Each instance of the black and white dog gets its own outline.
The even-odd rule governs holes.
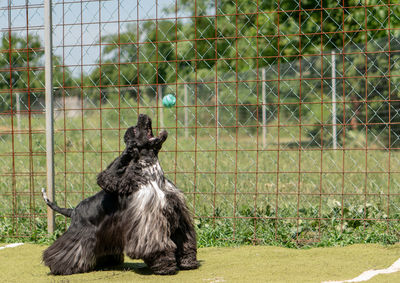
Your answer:
[[[53,274],[71,274],[85,272],[104,266],[120,265],[124,259],[124,251],[130,258],[143,260],[155,274],[174,274],[179,269],[196,269],[199,265],[196,256],[196,236],[190,213],[185,203],[183,193],[170,181],[165,177],[158,160],[158,153],[167,137],[167,131],[162,131],[158,136],[154,137],[152,132],[151,119],[145,115],[139,115],[137,126],[129,127],[124,136],[126,148],[121,155],[112,162],[105,170],[98,175],[97,183],[103,190],[91,197],[84,200],[73,209],[61,208],[49,201],[43,189],[43,196],[48,206],[60,213],[71,218],[71,224],[67,231],[54,242],[43,254],[43,261],[50,269]]]

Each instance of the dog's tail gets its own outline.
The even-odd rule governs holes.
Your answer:
[[[44,188],[42,188],[42,195],[44,199],[44,200],[49,207],[55,211],[67,217],[71,217],[73,209],[67,208],[62,208],[58,207],[55,203],[51,202],[48,198],[46,192]]]

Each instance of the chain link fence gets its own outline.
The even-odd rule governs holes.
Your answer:
[[[154,121],[155,131],[166,128],[170,135],[159,158],[167,175],[185,194],[194,217],[201,245],[210,245],[222,241],[241,243],[275,243],[292,245],[334,241],[349,235],[355,241],[396,241],[400,211],[399,203],[400,75],[400,5],[389,1],[304,1],[195,0],[153,1],[102,0],[52,0],[53,64],[55,195],[59,206],[73,207],[81,200],[97,192],[96,177],[124,148],[122,137],[126,128],[135,124],[138,113],[148,113]],[[39,190],[46,185],[44,15],[44,3],[39,0],[7,0],[0,5],[0,238],[25,238],[37,241],[46,234],[46,208]],[[176,108],[163,108],[159,100],[170,92],[177,97]],[[57,215],[57,232],[65,229],[69,221]]]

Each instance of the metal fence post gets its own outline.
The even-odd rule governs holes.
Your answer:
[[[335,56],[335,52],[336,51],[332,50],[332,59],[331,57],[332,63],[331,62],[332,68],[332,116],[332,131],[333,145],[333,149],[337,149],[337,136],[336,107],[336,67]]]
[[[53,114],[53,105],[52,66],[53,68],[52,59],[52,0],[44,0],[44,15],[45,23],[44,27],[45,43],[45,89],[46,119],[46,154],[47,176],[47,193],[50,200],[54,202],[54,137]],[[54,232],[55,223],[54,212],[48,206],[47,211],[48,234]]]
[[[267,122],[266,111],[267,113],[266,104],[266,72],[265,68],[262,68],[262,139],[263,149],[265,149],[267,144],[266,137],[266,133],[267,129],[266,126]]]
[[[21,133],[21,100],[20,93],[18,92],[16,92],[16,106],[17,114],[16,112],[17,124],[18,136],[19,142],[22,142]]]
[[[185,107],[184,112],[184,120],[185,134],[185,138],[187,138],[189,137],[188,128],[188,96],[187,89],[188,87],[186,83],[184,85],[184,103]]]
[[[158,97],[159,113],[160,126],[163,130],[164,128],[164,116],[162,100],[163,100],[163,90],[161,85],[159,85],[157,86],[158,90]]]

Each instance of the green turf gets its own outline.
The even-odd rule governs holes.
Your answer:
[[[375,245],[356,245],[344,247],[318,248],[297,250],[278,247],[258,246],[247,246],[223,248],[201,248],[198,252],[198,258],[201,262],[201,266],[198,270],[182,271],[173,276],[156,276],[152,274],[143,262],[126,259],[124,265],[112,269],[68,276],[53,276],[48,274],[49,269],[41,263],[41,254],[45,246],[27,244],[19,247],[0,250],[0,282],[7,282],[204,282],[320,282],[330,280],[340,280],[351,279],[370,269],[380,269],[389,267],[400,256],[400,245],[387,246]],[[371,282],[399,282],[400,273],[376,276]]]

